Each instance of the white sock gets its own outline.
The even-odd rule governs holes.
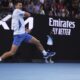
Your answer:
[[[1,57],[0,60],[1,61],[2,61]]]
[[[47,53],[44,49],[42,52],[44,56],[48,54]]]

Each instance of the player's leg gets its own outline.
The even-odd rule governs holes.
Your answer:
[[[43,47],[39,40],[38,40],[34,37],[31,35],[27,33],[26,32],[26,36],[24,41],[30,43],[35,44],[33,45],[37,45],[35,46],[44,54],[42,55],[47,55],[47,53]]]
[[[11,50],[4,53],[2,54],[4,55],[0,56],[0,61],[1,61],[9,57],[14,55],[16,52],[18,48],[18,46],[14,45],[12,45]]]
[[[35,44],[39,51],[41,51],[41,53],[42,53],[44,58],[46,59],[52,56],[53,56],[54,53],[52,52],[47,52],[44,48],[40,41],[34,37],[32,37],[30,41],[29,39],[29,43]]]
[[[35,45],[41,52],[42,50],[43,52],[44,48],[40,41],[34,37],[32,35],[32,37],[29,41],[29,43],[31,43]]]
[[[47,58],[51,56],[52,54],[53,53],[48,53],[44,48],[40,41],[31,35],[30,34],[26,34],[25,41],[33,44],[37,47],[39,51],[43,54],[44,58]]]
[[[42,53],[44,58],[45,58],[45,60],[51,56],[52,55],[54,54],[50,52],[48,52],[46,51],[40,41],[34,37],[32,37],[30,41],[29,39],[29,43],[31,43],[35,45],[37,47],[35,48],[39,48],[37,49]]]
[[[24,39],[24,35],[15,35],[14,38],[11,49],[10,51],[3,53],[2,57],[1,55],[0,57],[0,61],[2,61],[2,60],[14,55],[16,52],[21,43]]]

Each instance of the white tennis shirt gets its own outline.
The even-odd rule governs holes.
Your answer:
[[[25,29],[24,18],[25,11],[23,11],[19,9],[15,9],[13,12],[12,16],[12,20],[11,25],[12,30],[14,30],[13,35],[16,35],[25,33]]]

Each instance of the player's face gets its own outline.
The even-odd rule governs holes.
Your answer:
[[[22,3],[18,3],[17,6],[17,8],[22,9]]]

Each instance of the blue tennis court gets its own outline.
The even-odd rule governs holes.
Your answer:
[[[56,63],[52,64],[38,63],[1,63],[0,66],[0,80],[80,80],[80,64],[78,63]]]

